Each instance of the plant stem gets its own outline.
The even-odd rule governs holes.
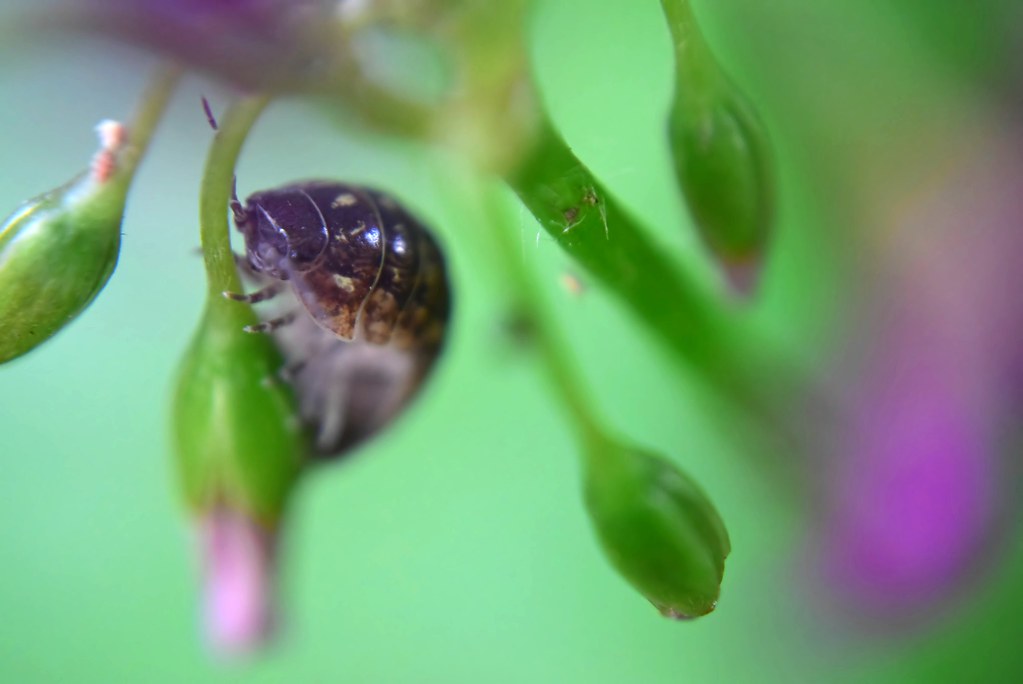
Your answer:
[[[539,134],[532,153],[508,181],[526,206],[555,241],[655,330],[668,340],[675,351],[684,358],[697,361],[709,353],[707,336],[721,324],[709,302],[709,296],[671,262],[663,250],[646,237],[643,230],[603,188],[547,122]]]
[[[534,147],[517,170],[506,179],[533,215],[558,244],[665,342],[675,358],[700,375],[714,389],[756,420],[769,434],[781,431],[790,442],[800,430],[797,416],[792,414],[790,400],[813,394],[798,368],[780,358],[691,279],[675,265],[664,249],[648,238],[640,225],[607,193],[548,122],[544,123]]]
[[[687,88],[704,86],[706,82],[712,81],[718,68],[714,57],[706,43],[700,30],[693,12],[690,0],[660,0],[673,41],[676,66],[676,79],[679,84],[684,83]]]
[[[143,158],[150,144],[153,134],[167,107],[180,79],[182,71],[176,64],[162,64],[154,73],[141,98],[128,130],[132,153],[125,156],[124,160],[117,172],[118,176],[126,182],[132,177]]]
[[[590,395],[570,355],[566,350],[558,330],[545,304],[543,296],[522,255],[521,250],[507,219],[507,214],[496,191],[475,183],[476,192],[485,212],[485,224],[491,227],[484,233],[492,238],[495,249],[516,298],[514,309],[521,318],[556,393],[564,406],[581,441],[587,445],[606,444],[612,441],[589,401]],[[587,454],[602,450],[584,449]]]
[[[433,134],[438,116],[434,109],[398,95],[376,84],[365,74],[353,67],[344,70],[335,75],[331,88],[320,88],[312,92],[324,103],[327,112],[336,117],[336,112],[341,111],[355,118],[359,124],[374,132],[414,140],[428,140]]]
[[[201,240],[208,281],[210,306],[223,306],[228,311],[236,312],[238,317],[255,318],[250,307],[227,301],[221,296],[224,291],[240,292],[242,287],[237,271],[231,246],[228,218],[228,205],[232,195],[235,169],[240,150],[252,127],[268,103],[269,97],[260,95],[241,98],[231,106],[221,120],[208,154],[200,194],[200,224]]]

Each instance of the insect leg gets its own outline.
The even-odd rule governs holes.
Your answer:
[[[298,375],[304,370],[307,365],[307,360],[300,360],[292,363],[288,363],[284,365],[278,370],[277,375],[281,380],[287,383],[294,383]]]
[[[268,333],[293,322],[296,315],[292,312],[278,318],[268,320],[255,325],[244,326],[243,330],[248,333]]]
[[[246,302],[252,304],[268,300],[279,294],[283,287],[283,283],[275,282],[257,291],[250,294],[245,294],[226,291],[222,292],[222,295],[229,300],[240,302]]]
[[[233,175],[232,180],[231,198],[229,204],[235,222],[240,224],[245,221],[247,215],[243,205],[240,201],[237,194],[237,177]]]

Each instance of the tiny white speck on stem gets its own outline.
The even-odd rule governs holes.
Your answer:
[[[90,178],[98,183],[103,183],[109,180],[116,170],[117,166],[117,156],[123,148],[128,137],[126,127],[118,121],[108,119],[100,122],[95,129],[99,139],[100,147],[93,157],[90,168]]]

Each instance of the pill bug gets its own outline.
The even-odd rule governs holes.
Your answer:
[[[305,181],[251,194],[244,205],[236,199],[232,203],[233,218],[246,243],[245,267],[260,289],[249,295],[224,294],[229,297],[254,303],[272,299],[262,323],[253,330],[272,333],[285,358],[286,372],[298,395],[303,420],[316,432],[316,452],[324,456],[342,453],[384,427],[400,412],[428,374],[441,350],[449,314],[450,300],[443,254],[427,228],[391,197],[374,189],[329,181]]]

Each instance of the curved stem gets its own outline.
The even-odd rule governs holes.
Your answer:
[[[224,291],[238,292],[242,289],[231,248],[228,218],[228,206],[233,190],[235,169],[240,150],[252,127],[268,103],[269,97],[261,95],[241,98],[231,106],[221,120],[208,154],[200,194],[200,222],[201,240],[207,274],[210,306],[218,306],[213,302],[223,303],[227,310],[237,312],[238,316],[252,317],[251,308],[227,301],[221,296]]]
[[[690,0],[660,0],[673,41],[676,67],[676,78],[679,84],[685,83],[687,87],[691,87],[696,83],[712,78],[717,68],[716,62],[702,35],[694,14]]]
[[[122,178],[131,178],[149,147],[153,134],[167,107],[180,79],[182,71],[177,64],[162,64],[154,73],[142,96],[128,128],[129,141],[132,151],[125,159],[118,172]]]
[[[505,179],[542,226],[560,246],[653,331],[687,370],[695,371],[714,388],[771,433],[782,432],[787,441],[798,441],[802,431],[799,416],[790,409],[793,397],[813,396],[816,392],[800,367],[779,355],[681,269],[614,198],[609,195],[547,120],[530,154],[515,172]]]
[[[517,313],[523,320],[554,389],[565,408],[581,441],[587,446],[602,445],[613,442],[587,397],[592,396],[564,345],[560,334],[548,310],[536,280],[521,255],[521,250],[507,219],[507,215],[495,190],[480,187],[477,183],[477,194],[480,198],[492,229],[484,232],[493,237],[497,253],[504,256],[499,261],[505,268],[505,276],[509,281],[518,300],[514,305]],[[601,453],[601,449],[584,449],[584,454]]]
[[[546,120],[533,149],[519,169],[506,180],[541,225],[555,241],[663,337],[682,359],[698,362],[717,353],[717,338],[724,321],[710,294],[676,265],[631,216],[601,185]]]
[[[333,87],[319,89],[318,97],[327,105],[329,113],[342,111],[354,117],[359,124],[374,132],[416,140],[428,140],[433,133],[439,116],[433,108],[402,97],[378,85],[360,71],[353,68],[345,71],[332,82]]]

